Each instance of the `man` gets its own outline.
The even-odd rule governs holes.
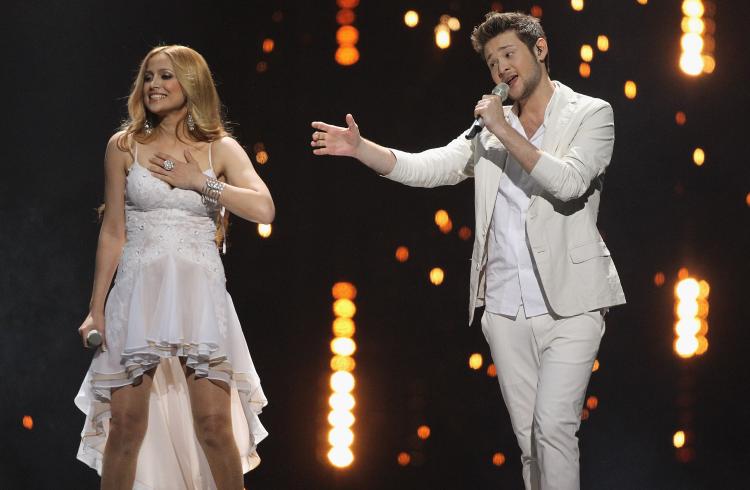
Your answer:
[[[613,112],[608,103],[577,93],[548,77],[548,43],[538,19],[518,13],[490,13],[471,35],[474,48],[484,59],[496,84],[506,82],[513,105],[504,107],[498,95],[485,95],[475,106],[475,116],[482,116],[486,128],[469,141],[463,134],[446,146],[415,154],[385,148],[361,137],[352,115],[346,114],[346,129],[315,121],[311,144],[316,155],[350,155],[387,178],[412,186],[431,187],[458,183],[468,177],[475,177],[476,230],[471,266],[469,324],[476,307],[485,305],[481,326],[491,349],[501,389],[522,454],[523,474],[526,489],[579,489],[579,455],[577,434],[583,401],[604,328],[604,315],[609,307],[626,302],[616,270],[596,226],[602,179],[611,157],[614,140]]]

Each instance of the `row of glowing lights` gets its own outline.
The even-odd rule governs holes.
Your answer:
[[[711,73],[715,70],[716,62],[712,55],[713,53],[714,42],[712,37],[714,24],[712,20],[703,18],[706,10],[702,0],[684,0],[682,4],[682,12],[684,16],[681,23],[682,34],[680,44],[682,51],[679,60],[679,68],[688,75],[696,76],[702,73]]]
[[[359,32],[357,28],[352,25],[357,17],[354,10],[359,4],[359,0],[337,0],[337,4],[340,9],[337,13],[336,20],[340,26],[336,33],[336,38],[338,45],[334,58],[339,65],[346,66],[353,65],[359,61],[360,55],[356,45],[359,39]]]
[[[351,428],[355,421],[352,411],[355,405],[355,400],[352,394],[355,384],[355,379],[352,373],[355,367],[355,361],[353,357],[357,347],[353,338],[356,328],[353,319],[356,312],[356,306],[354,302],[357,292],[356,288],[353,284],[346,282],[337,282],[332,289],[332,295],[334,299],[333,310],[335,317],[332,328],[334,337],[330,345],[333,354],[330,365],[333,372],[330,379],[330,387],[333,392],[329,398],[329,405],[331,409],[328,416],[328,422],[331,427],[328,433],[328,441],[331,447],[327,454],[329,462],[337,468],[346,468],[352,464],[354,457],[351,447],[354,440],[354,434]]]
[[[699,281],[691,277],[685,277],[678,282],[675,288],[675,295],[677,299],[675,314],[677,318],[674,329],[677,336],[674,343],[674,350],[681,358],[688,358],[705,353],[708,348],[708,341],[706,337],[708,329],[707,319],[709,306],[708,299],[710,288],[709,284],[704,280]]]

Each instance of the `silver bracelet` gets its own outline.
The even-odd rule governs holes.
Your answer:
[[[204,205],[209,205],[216,206],[218,203],[225,185],[224,183],[216,179],[208,177],[201,192],[202,196],[202,201]]]

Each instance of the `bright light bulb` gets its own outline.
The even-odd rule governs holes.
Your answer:
[[[340,410],[351,411],[355,405],[355,400],[353,396],[349,393],[333,393],[329,398],[329,406],[334,410]]]
[[[350,411],[342,410],[334,410],[329,413],[328,420],[329,424],[333,427],[343,427],[347,428],[352,426],[355,421],[354,415]]]
[[[336,467],[343,468],[348,466],[352,463],[354,458],[351,450],[347,447],[339,446],[335,446],[328,452],[327,456],[332,465]]]
[[[336,393],[348,393],[352,391],[355,385],[355,381],[354,376],[350,373],[346,371],[337,371],[331,375],[330,382],[330,386],[332,390]]]

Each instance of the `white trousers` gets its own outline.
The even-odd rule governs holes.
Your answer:
[[[554,318],[548,314],[527,318],[522,307],[515,319],[485,311],[482,320],[482,330],[490,347],[493,360],[497,369],[500,386],[522,454],[523,476],[526,490],[578,490],[580,486],[578,438],[576,434],[580,425],[582,408],[592,369],[605,328],[603,315],[600,311],[588,312],[574,317]]]

